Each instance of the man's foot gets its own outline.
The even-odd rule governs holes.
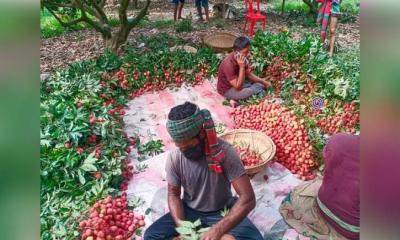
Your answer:
[[[230,105],[232,108],[236,108],[238,106],[238,102],[234,100],[230,100]]]

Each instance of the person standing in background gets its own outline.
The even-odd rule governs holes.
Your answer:
[[[199,16],[199,19],[200,21],[209,22],[209,13],[208,0],[196,0],[195,2]],[[206,16],[206,20],[204,21],[202,13],[202,7],[204,7],[205,14]]]
[[[318,16],[317,21],[321,26],[320,29],[320,38],[322,43],[325,43],[328,25],[330,25],[329,55],[332,56],[334,50],[336,38],[336,33],[338,18],[341,15],[340,10],[340,6],[341,0],[316,0],[320,3],[322,3]]]
[[[183,7],[185,2],[185,0],[173,0],[174,5],[175,3],[174,14],[174,21],[176,21],[180,19],[182,19],[182,15],[181,17]]]

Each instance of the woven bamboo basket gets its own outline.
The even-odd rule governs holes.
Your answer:
[[[217,33],[212,33],[204,37],[203,40],[204,43],[211,48],[216,52],[228,52],[232,50],[234,42],[238,35],[232,33],[226,32],[215,32]]]
[[[270,137],[265,134],[261,132],[247,129],[238,129],[222,134],[220,137],[229,143],[235,146],[245,146],[245,147],[249,146],[250,150],[260,154],[261,162],[257,165],[249,167],[245,167],[246,173],[249,175],[253,175],[261,171],[267,164],[270,161],[274,158],[276,151],[276,147],[274,143]]]

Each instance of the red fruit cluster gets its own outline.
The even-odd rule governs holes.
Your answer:
[[[134,146],[135,146],[137,142],[136,138],[131,137],[129,138],[128,139],[129,145]]]
[[[195,79],[195,84],[199,84],[199,83],[203,82],[204,78],[208,72],[207,68],[203,66],[202,66],[200,71],[197,74],[196,72]]]
[[[126,80],[124,80],[120,83],[120,87],[125,90],[127,90],[129,88],[129,84],[128,80],[124,79]]]
[[[90,125],[94,125],[96,123],[100,122],[104,122],[105,120],[101,118],[96,118],[95,114],[93,113],[92,112],[89,116],[89,123]]]
[[[104,88],[107,87],[107,83],[104,81],[100,81],[101,88],[102,87]]]
[[[313,148],[309,141],[308,135],[303,123],[303,120],[298,120],[293,111],[291,111],[284,107],[276,103],[268,104],[261,103],[257,105],[247,106],[243,106],[236,108],[233,114],[236,128],[247,128],[262,131],[272,138],[277,148],[276,152],[277,160],[286,167],[293,173],[299,175],[302,180],[309,180],[315,177],[312,171],[317,165],[314,160]]]
[[[102,177],[102,172],[98,171],[97,171],[93,173],[93,177],[97,180],[101,179]]]
[[[170,67],[165,67],[162,75],[151,76],[151,73],[148,71],[144,72],[143,75],[146,79],[143,87],[135,90],[129,95],[129,99],[133,99],[142,95],[148,92],[164,90],[169,86],[175,85],[176,87],[180,87],[183,83],[185,73],[177,69],[174,69],[172,65],[168,66]],[[203,81],[208,72],[207,66],[200,65],[200,71],[195,74],[195,85]],[[139,74],[136,70],[133,74],[133,79],[139,79]]]
[[[272,84],[274,87],[277,94],[279,94],[282,88],[282,84],[284,79],[289,78],[295,77],[295,78],[299,75],[300,71],[300,65],[296,63],[294,64],[290,64],[286,62],[280,57],[274,57],[271,64],[266,68],[266,72],[265,75],[269,77],[270,77]]]
[[[322,118],[319,121],[318,119],[317,125],[320,129],[326,133],[331,135],[337,133],[338,133],[342,130],[340,130],[342,124],[341,117],[337,115],[335,116],[329,116]]]
[[[66,149],[70,149],[72,146],[70,142],[65,142],[65,144],[64,145]]]
[[[133,72],[132,76],[133,80],[138,80],[139,78],[139,73],[137,70]]]
[[[78,154],[82,154],[84,151],[85,150],[81,147],[77,147],[76,150]]]
[[[82,105],[83,105],[81,101],[77,101],[76,104],[77,109],[78,108],[82,107]]]
[[[123,89],[125,90],[129,88],[129,83],[127,79],[126,78],[126,73],[122,70],[118,70],[120,71],[117,71],[115,75],[116,75],[116,76],[119,81],[119,86]]]
[[[143,87],[140,88],[135,90],[129,94],[128,98],[132,100],[133,99],[142,95],[148,92],[154,91],[153,90],[153,86],[150,82],[146,82]]]
[[[128,97],[132,99],[141,95],[147,92],[164,90],[169,86],[175,84],[175,86],[179,87],[183,84],[184,72],[174,68],[174,65],[168,66],[163,66],[163,74],[159,75],[152,75],[151,71],[146,71],[142,73],[145,81],[143,87],[134,90]],[[102,87],[107,87],[107,81],[111,80],[114,77],[118,78],[119,84],[111,83],[110,87],[115,90],[118,86],[125,90],[129,89],[130,85],[127,79],[127,75],[124,70],[120,69],[113,74],[104,74],[100,83]],[[199,65],[201,70],[195,74],[195,84],[202,82],[204,78],[208,72],[206,65]],[[134,81],[139,80],[140,76],[140,72],[138,70],[134,70],[132,74],[132,78]],[[111,99],[105,102],[104,105],[107,106],[113,103]],[[155,67],[155,72],[158,72],[160,70]]]
[[[126,73],[122,70],[118,70],[115,74],[115,75],[119,81],[121,81],[125,80],[126,76]]]
[[[81,231],[81,239],[86,240],[92,239],[101,240],[126,240],[131,238],[135,231],[145,225],[144,216],[129,211],[128,206],[126,192],[120,197],[113,198],[110,196],[96,202],[89,211],[89,218],[80,222],[79,227]]]
[[[89,124],[91,125],[95,124],[97,119],[96,118],[96,117],[92,112],[89,117]]]
[[[150,71],[147,71],[142,74],[145,76],[146,80],[149,80],[151,75],[150,76]]]
[[[354,134],[356,131],[355,127],[359,124],[360,118],[359,109],[358,111],[357,106],[355,102],[351,103],[345,103],[343,107],[343,111],[339,111],[332,116],[327,116],[322,118],[317,121],[317,126],[326,133],[331,135],[337,133],[341,132],[342,129],[347,132]]]
[[[182,85],[183,81],[183,77],[179,71],[175,71],[174,75],[175,79],[175,84],[178,88],[179,87]]]
[[[318,118],[321,114],[321,110],[319,108],[318,110],[314,109],[310,106],[311,107],[307,107],[306,110],[306,115],[313,119],[314,119]]]
[[[301,75],[299,79],[296,80],[297,83],[301,83],[304,87],[302,89],[298,89],[295,87],[293,87],[292,94],[292,98],[298,100],[296,101],[300,104],[304,104],[309,105],[313,98],[312,94],[314,93],[317,87],[315,81],[314,81],[310,79],[305,75]]]
[[[245,167],[250,167],[255,166],[261,163],[262,161],[262,160],[259,154],[255,153],[255,152],[250,150],[249,147],[245,148],[242,148],[238,146],[235,146],[235,148],[241,159]]]
[[[126,112],[125,111],[123,106],[122,105],[118,105],[120,106],[116,106],[115,108],[109,110],[108,113],[108,114],[117,116],[121,116],[121,117],[125,115]]]
[[[311,80],[307,80],[304,85],[304,90],[303,88],[304,93],[309,94],[307,93],[312,93],[315,89],[316,88],[316,84],[315,81]]]
[[[343,124],[346,129],[350,129],[350,130],[353,134],[353,130],[355,126],[359,124],[360,120],[360,116],[359,109],[357,105],[357,103],[353,102],[351,103],[345,103],[343,109],[344,109],[344,113],[342,115]]]
[[[95,144],[97,140],[97,138],[96,134],[92,133],[94,134],[89,135],[88,140],[89,143]]]
[[[132,179],[133,175],[133,167],[130,162],[129,160],[125,160],[123,163],[122,175],[123,179],[122,184],[121,182],[120,188],[122,191],[126,191],[128,188],[129,181]]]
[[[98,159],[100,159],[102,155],[102,149],[101,145],[97,145],[95,149],[95,157]]]
[[[101,93],[100,96],[102,98],[106,101],[103,102],[103,106],[105,106],[106,107],[115,103],[115,99],[111,97],[107,96],[107,94],[103,93]]]
[[[167,82],[164,80],[157,80],[155,84],[153,84],[153,89],[151,90],[155,91],[159,91],[163,90],[167,88]]]

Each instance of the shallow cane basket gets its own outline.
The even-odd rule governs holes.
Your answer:
[[[216,52],[228,52],[232,50],[234,42],[238,35],[232,33],[226,32],[216,32],[205,36],[203,40],[204,43],[211,48]]]
[[[274,158],[276,151],[276,147],[274,143],[270,137],[263,133],[258,131],[246,129],[238,129],[222,134],[220,137],[229,143],[233,145],[245,146],[245,147],[249,146],[250,150],[260,154],[261,162],[257,165],[249,167],[245,167],[246,173],[249,175],[253,175],[261,171],[266,165],[270,161]]]

